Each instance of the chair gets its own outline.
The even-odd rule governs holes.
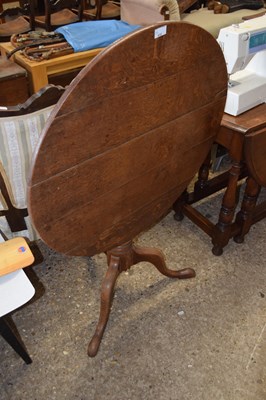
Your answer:
[[[206,7],[191,11],[190,13],[186,12],[186,7],[184,7],[184,3],[174,0],[121,0],[121,20],[133,24],[148,25],[157,22],[169,19],[170,20],[189,22],[201,27],[211,33],[216,39],[221,28],[236,23],[240,23],[244,17],[252,15],[258,14],[264,9],[256,10],[250,10],[244,9],[230,13],[224,14],[214,14],[213,10],[210,10]]]
[[[18,237],[0,243],[0,327],[0,333],[2,336],[21,357],[29,365],[32,361],[14,328],[12,321],[8,315],[10,313],[27,302],[33,297],[35,290],[30,281],[24,272],[23,268],[32,264],[34,260],[34,257],[26,241],[23,237]]]
[[[61,26],[66,25],[73,23],[82,21],[83,15],[83,0],[44,0],[44,5],[45,15],[35,16],[35,22],[36,26],[43,28],[47,31],[51,31]]]
[[[0,19],[2,23],[0,23],[0,42],[5,42],[10,41],[10,37],[14,34],[19,34],[28,32],[35,29],[34,14],[34,10],[33,3],[31,0],[28,2],[23,4],[19,7],[8,8],[3,11],[0,15]]]
[[[8,237],[15,236],[18,232],[32,240],[36,239],[36,235],[29,220],[28,215],[26,197],[26,182],[33,151],[39,138],[43,127],[54,106],[64,91],[61,86],[48,85],[32,96],[24,103],[17,106],[4,107],[0,107],[0,187],[1,191],[0,196],[0,227]]]
[[[7,7],[5,6],[4,5],[4,4],[8,4],[16,2],[13,0],[0,0],[0,12],[4,12],[2,11]]]
[[[83,18],[87,20],[90,19],[96,20],[103,19],[120,19],[120,3],[106,0],[95,0],[95,3],[90,0],[85,0],[84,5],[83,14]]]

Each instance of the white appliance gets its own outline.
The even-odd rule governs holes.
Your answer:
[[[262,103],[266,102],[266,15],[251,19],[239,24],[234,25],[221,29],[217,40],[224,54],[225,59],[229,76],[227,99],[225,109],[226,113],[236,116]]]

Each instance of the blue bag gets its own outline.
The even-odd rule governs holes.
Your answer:
[[[131,25],[125,22],[118,20],[101,20],[97,21],[93,21],[83,22],[66,25],[55,30],[64,36],[66,40],[73,48],[75,52],[80,52],[92,49],[105,47],[112,43],[116,40],[133,31],[141,27],[140,25]]]

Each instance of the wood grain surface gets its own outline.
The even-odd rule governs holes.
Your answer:
[[[215,40],[208,32],[191,24],[176,22],[167,22],[141,29],[116,42],[92,60],[80,73],[68,88],[49,118],[34,157],[28,191],[29,211],[34,224],[43,240],[51,247],[61,252],[72,255],[90,255],[109,250],[132,239],[141,232],[149,228],[163,217],[193,177],[209,151],[218,130],[223,113],[227,87],[227,74],[222,52]],[[160,26],[166,26],[166,34],[156,38]]]
[[[259,185],[265,187],[266,185],[266,128],[250,133],[245,136],[244,148],[245,158],[249,171],[251,175]]]

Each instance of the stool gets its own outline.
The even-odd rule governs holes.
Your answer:
[[[29,95],[29,88],[26,70],[22,67],[15,63],[10,61],[3,57],[0,57],[0,106],[11,106],[16,105],[24,102],[28,99]]]

